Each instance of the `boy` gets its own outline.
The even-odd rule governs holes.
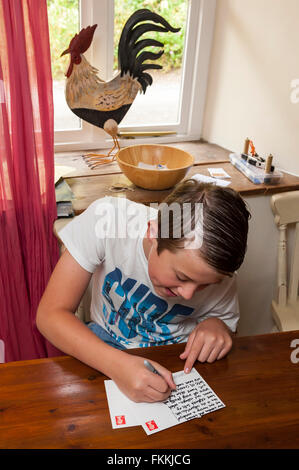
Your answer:
[[[233,190],[199,183],[192,179],[179,184],[158,210],[120,198],[106,197],[91,204],[88,209],[58,233],[66,249],[56,266],[40,303],[37,314],[37,326],[43,335],[59,349],[109,376],[128,397],[135,401],[155,402],[165,400],[175,388],[171,372],[158,363],[151,361],[160,375],[150,372],[144,365],[144,358],[125,353],[126,348],[142,347],[186,342],[185,350],[179,357],[185,361],[184,369],[187,374],[196,360],[212,362],[225,356],[232,347],[232,335],[235,331],[239,317],[235,273],[243,261],[246,249],[249,213],[242,198]],[[91,312],[91,322],[87,327],[74,314],[93,273],[93,282]]]

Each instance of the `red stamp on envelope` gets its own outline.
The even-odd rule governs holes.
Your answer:
[[[150,421],[145,423],[149,430],[150,431],[154,431],[152,430],[158,429],[158,427],[154,420]]]
[[[126,416],[122,415],[120,416],[115,416],[116,425],[122,425],[126,424],[125,417]]]

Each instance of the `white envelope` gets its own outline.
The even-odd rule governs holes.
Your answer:
[[[209,174],[210,172],[211,177],[218,178],[231,178],[231,176],[222,168],[217,168],[213,167],[215,168],[208,168]]]
[[[203,415],[221,408],[225,406],[223,402],[218,397],[195,369],[194,367],[189,374],[185,374],[183,370],[172,374],[174,381],[177,386],[177,390],[172,392],[171,396],[163,402],[147,403],[135,403],[123,394],[112,380],[104,380],[111,419],[113,429],[131,426],[141,425],[146,433],[150,435],[194,418],[199,418]]]
[[[139,425],[143,426],[148,435],[153,433],[180,423],[174,416],[170,409],[163,402],[149,403],[136,403],[131,400],[121,392],[115,383],[111,380],[104,380],[112,427],[114,429]]]
[[[138,418],[136,418],[133,408],[137,404],[132,401],[120,391],[115,383],[111,380],[105,380],[104,382],[109,409],[110,416],[113,430],[115,429],[132,426],[140,425]]]
[[[197,173],[198,174],[193,175],[191,179],[194,179],[199,182],[205,183],[209,183],[214,184],[218,186],[225,187],[229,185],[230,185],[230,181],[227,181],[219,178],[215,178]]]

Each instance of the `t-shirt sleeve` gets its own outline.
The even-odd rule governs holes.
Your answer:
[[[82,268],[91,273],[94,273],[98,265],[102,263],[105,257],[105,238],[100,236],[99,237],[98,225],[103,220],[100,215],[105,213],[105,208],[109,202],[109,198],[104,198],[93,202],[83,213],[77,216],[58,233],[60,239],[73,258],[79,263]]]
[[[211,309],[204,317],[205,318],[200,318],[200,321],[210,318],[214,317],[218,318],[223,321],[232,332],[236,332],[237,326],[239,319],[240,315],[238,298],[237,293],[237,275],[234,273],[233,277],[226,281],[226,286],[217,302]]]

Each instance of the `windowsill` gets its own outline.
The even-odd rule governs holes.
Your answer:
[[[107,149],[102,149],[81,151],[63,152],[55,153],[55,164],[65,166],[72,167],[73,171],[67,174],[68,178],[83,176],[91,176],[118,173],[122,173],[117,163],[106,164],[91,170],[84,161],[83,156],[88,153],[97,153],[107,155],[109,150]],[[173,142],[165,144],[163,143],[159,145],[168,145],[172,147],[179,148],[191,154],[195,160],[194,164],[229,162],[229,157],[230,151],[215,144],[208,143],[203,140],[196,140],[198,141]],[[134,143],[128,139],[128,145],[136,145],[139,143],[138,139],[134,139]],[[126,146],[122,144],[122,148]]]

